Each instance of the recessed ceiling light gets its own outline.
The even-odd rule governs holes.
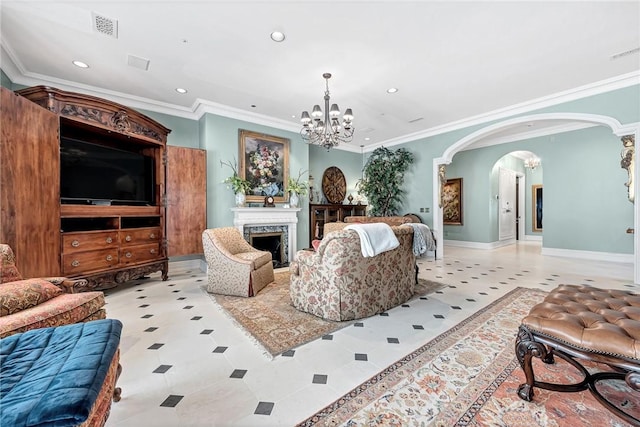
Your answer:
[[[76,66],[80,68],[89,68],[89,65],[83,62],[78,60],[75,60],[71,62]]]
[[[270,36],[273,41],[277,42],[281,42],[285,40],[285,34],[279,31],[273,31]]]
[[[390,88],[387,91],[387,93],[394,93],[398,92],[398,89],[394,87]]]
[[[187,89],[181,88],[176,88],[175,91],[181,94],[185,94],[189,91]]]
[[[364,139],[365,141],[369,141],[370,139],[370,137],[365,137]]]

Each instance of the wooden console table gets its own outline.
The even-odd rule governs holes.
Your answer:
[[[349,204],[309,204],[310,232],[310,242],[315,239],[322,239],[324,234],[324,224],[331,222],[338,222],[349,216],[362,216],[366,215],[366,211],[367,205]]]

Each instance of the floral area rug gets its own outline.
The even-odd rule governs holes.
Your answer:
[[[329,321],[298,310],[292,305],[289,294],[290,272],[275,272],[275,280],[260,291],[256,296],[248,298],[234,296],[218,295],[209,294],[216,303],[268,354],[272,357],[336,331],[353,323],[349,321],[341,322]],[[446,286],[436,282],[420,279],[414,294],[416,297],[428,294]]]
[[[596,401],[589,391],[574,393],[553,392],[536,388],[533,402],[526,402],[517,397],[517,388],[524,380],[524,375],[515,357],[514,344],[520,321],[532,307],[544,298],[545,292],[538,290],[517,288],[467,319],[379,373],[320,411],[299,424],[299,426],[514,426],[528,427],[543,426],[627,426],[625,422],[611,413]],[[577,370],[557,357],[555,365],[546,365],[535,359],[534,366],[537,378],[550,382],[572,383],[582,380]],[[602,391],[628,412],[640,415],[640,393],[634,392],[622,381],[606,381]]]

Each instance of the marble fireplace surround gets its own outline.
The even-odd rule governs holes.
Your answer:
[[[261,207],[251,208],[231,208],[234,215],[234,225],[248,241],[249,233],[283,232],[285,248],[284,254],[286,258],[283,262],[290,262],[294,260],[297,249],[297,223],[298,221],[297,214],[302,208],[287,208],[275,207],[271,208]]]

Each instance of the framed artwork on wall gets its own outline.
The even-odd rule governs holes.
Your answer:
[[[443,193],[443,223],[446,225],[463,225],[463,215],[462,204],[463,200],[462,193],[463,189],[462,178],[453,178],[451,179],[447,179],[442,189]]]
[[[532,228],[534,232],[539,232],[543,231],[542,219],[543,217],[543,185],[532,185]]]
[[[246,196],[247,202],[263,202],[266,197],[273,197],[275,203],[286,203],[286,185],[288,177],[290,139],[263,134],[246,130],[239,130],[239,176],[249,181],[252,186]]]

